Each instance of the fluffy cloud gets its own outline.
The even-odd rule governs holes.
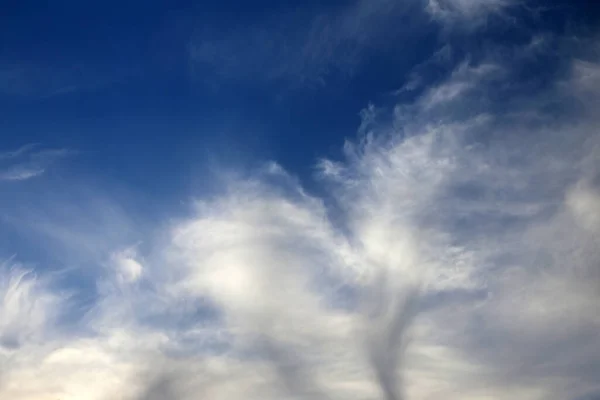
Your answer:
[[[96,277],[97,299],[74,324],[48,318],[50,305],[61,308],[52,285],[4,267],[0,289],[1,397],[17,399],[193,399],[199,396],[227,400],[247,398],[365,399],[577,399],[599,394],[600,347],[597,305],[600,300],[600,254],[597,249],[599,204],[597,117],[591,105],[597,103],[597,60],[578,61],[570,57],[568,72],[535,92],[514,90],[519,83],[513,61],[494,58],[459,64],[444,82],[424,89],[415,102],[394,106],[391,123],[378,118],[385,110],[366,109],[358,140],[346,143],[344,160],[321,160],[319,180],[328,192],[323,198],[308,193],[296,179],[274,163],[244,179],[224,179],[221,193],[199,200],[186,218],[169,222],[148,244],[116,243],[124,223],[84,224],[80,221],[103,221],[103,204],[65,222],[63,229],[42,223],[41,228],[64,242],[76,239],[87,246],[62,246],[63,251],[102,270]],[[583,105],[574,110],[566,106],[574,100]]]

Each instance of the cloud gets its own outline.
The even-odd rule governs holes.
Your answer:
[[[155,235],[136,225],[128,210],[95,193],[83,201],[67,195],[26,220],[30,230],[50,239],[64,259],[82,269],[92,270],[97,296],[86,311],[69,323],[50,318],[50,299],[60,298],[58,289],[39,278],[2,268],[0,333],[5,349],[0,355],[0,397],[18,399],[194,399],[199,396],[225,400],[248,398],[365,399],[580,399],[600,393],[597,377],[600,370],[597,305],[600,298],[598,237],[599,169],[596,107],[599,90],[594,90],[599,61],[564,54],[568,67],[534,92],[518,78],[521,71],[541,60],[528,46],[504,60],[491,50],[484,60],[459,62],[445,80],[423,88],[412,103],[395,105],[386,123],[385,110],[373,106],[364,111],[358,139],[345,143],[345,158],[319,162],[319,181],[327,191],[324,198],[310,193],[289,173],[275,163],[241,177],[218,177],[223,186],[219,193],[198,200],[185,217],[159,224]],[[18,159],[33,149],[5,153],[5,160]],[[51,303],[61,311],[69,305]]]
[[[32,143],[23,146],[17,149],[17,150],[0,153],[0,160],[8,160],[17,158],[22,155],[34,149],[40,145],[36,143]]]
[[[127,248],[127,249],[113,253],[111,257],[111,261],[117,271],[120,281],[124,283],[129,283],[134,282],[142,276],[143,270],[142,264],[136,259],[137,257],[136,252],[134,248]]]
[[[420,99],[420,103],[423,108],[429,109],[441,106],[445,103],[451,103],[456,98],[463,95],[468,91],[481,89],[482,82],[497,79],[502,75],[502,67],[496,64],[481,64],[474,67],[465,62],[462,64],[453,72],[451,77],[445,82],[428,90]]]
[[[456,29],[475,29],[485,24],[488,20],[490,16],[500,16],[511,6],[519,3],[513,0],[480,0],[476,1],[468,0],[427,0],[426,5],[426,10],[431,18],[439,22],[447,28]]]
[[[0,70],[0,92],[2,95],[19,96],[51,96],[59,93],[68,87],[64,85],[69,81],[66,75],[70,71],[54,71],[49,68],[38,67],[19,65],[5,65]]]
[[[39,280],[32,271],[28,271],[21,266],[13,264],[13,259],[8,259],[1,264],[0,295],[1,300],[0,307],[0,353],[10,353],[16,351],[21,346],[29,342],[42,339],[41,335],[46,324],[54,312],[53,308],[59,305],[58,298],[45,286],[44,282]]]
[[[413,46],[420,46],[429,20],[434,21],[443,33],[458,32],[471,32],[483,27],[491,17],[505,17],[507,13],[517,2],[510,0],[410,0],[406,1],[386,0],[365,1],[357,0],[341,6],[325,8],[320,13],[309,18],[302,12],[276,14],[273,18],[257,21],[232,32],[224,32],[219,27],[211,28],[211,22],[205,23],[189,43],[189,56],[194,79],[210,83],[214,80],[264,84],[282,84],[286,87],[315,87],[340,78],[346,79],[357,75],[365,65],[374,57],[386,56],[386,62],[394,64],[399,69],[403,68],[402,59],[393,57],[405,51],[413,51]]]
[[[418,27],[420,1],[399,2],[392,0],[360,1],[347,5],[330,8],[308,18],[301,12],[276,15],[274,18],[251,25],[232,34],[209,28],[209,22],[189,44],[190,58],[195,77],[201,80],[209,80],[214,76],[227,80],[283,84],[291,87],[320,85],[333,77],[349,77],[354,75],[373,51],[396,52],[398,46],[390,46],[393,41],[407,40],[402,34],[410,32],[413,36]],[[395,22],[401,17],[404,22],[401,26]]]
[[[123,80],[125,76],[135,75],[136,71],[131,67],[106,70],[99,70],[78,64],[64,65],[56,64],[56,59],[50,60],[44,64],[36,64],[16,59],[2,59],[0,67],[0,95],[21,98],[45,99],[80,92],[91,92]]]
[[[40,149],[38,144],[27,144],[16,150],[0,153],[0,181],[22,181],[31,179],[39,176],[45,173],[47,169],[60,160],[74,153],[66,149]]]

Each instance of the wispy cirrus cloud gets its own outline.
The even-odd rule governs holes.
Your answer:
[[[477,1],[465,0],[426,0],[426,10],[431,17],[445,26],[445,28],[454,29],[475,29],[487,23],[489,18],[493,16],[501,16],[509,7],[524,3],[516,0],[481,0]]]
[[[0,69],[0,94],[4,95],[17,96],[49,97],[70,91],[74,91],[78,88],[73,85],[73,76],[75,69],[56,70],[52,68],[28,65],[3,63],[4,64]]]
[[[4,152],[0,153],[0,181],[22,181],[34,178],[44,174],[52,165],[70,155],[74,154],[73,150],[61,149],[52,149],[44,148],[39,144],[27,144],[16,150]]]
[[[417,46],[424,35],[422,29],[431,19],[445,32],[460,30],[474,31],[484,25],[491,16],[502,16],[517,1],[499,0],[471,1],[453,0],[411,0],[407,1],[385,0],[366,1],[358,0],[345,5],[327,9],[320,14],[307,19],[303,13],[281,14],[267,21],[259,21],[234,32],[221,32],[217,29],[211,29],[208,22],[190,42],[189,51],[192,73],[195,79],[211,82],[216,78],[226,81],[264,84],[269,83],[283,84],[294,87],[310,87],[322,85],[331,79],[353,77],[375,55],[388,54],[390,62],[392,55],[411,50],[411,46]]]
[[[51,319],[54,312],[54,307],[58,307],[60,298],[46,288],[43,282],[38,279],[33,271],[29,270],[18,264],[14,263],[14,257],[0,263],[0,291],[3,299],[0,310],[0,349],[9,352],[19,348],[22,344],[31,340],[42,339],[39,335],[44,333],[44,327]]]
[[[293,87],[321,85],[332,77],[348,77],[354,75],[373,52],[397,51],[397,46],[391,46],[392,42],[417,34],[421,14],[419,1],[400,2],[392,0],[361,1],[342,6],[334,7],[308,19],[301,12],[282,14],[266,22],[262,21],[233,33],[225,33],[208,29],[209,25],[190,41],[190,59],[195,77],[201,80],[215,75],[221,79],[237,81],[286,84]],[[403,25],[395,22],[400,18],[404,20]]]
[[[96,91],[100,89],[122,81],[126,77],[137,75],[135,67],[112,68],[107,70],[87,66],[80,63],[75,63],[59,65],[53,65],[54,60],[50,61],[47,66],[20,60],[2,59],[0,63],[0,96],[36,99],[44,99],[76,93]]]

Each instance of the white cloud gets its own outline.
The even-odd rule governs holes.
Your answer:
[[[192,78],[208,85],[220,85],[231,81],[246,84],[283,84],[285,88],[315,87],[329,82],[358,76],[363,68],[373,58],[385,57],[391,68],[403,70],[406,66],[401,55],[422,46],[422,40],[427,40],[427,32],[424,28],[432,19],[444,35],[444,42],[448,42],[448,33],[471,33],[486,26],[491,17],[508,19],[508,11],[521,1],[514,0],[355,0],[341,5],[322,7],[317,15],[300,12],[277,13],[266,19],[252,21],[234,32],[226,31],[211,21],[204,22],[190,42],[188,47]],[[412,77],[404,87],[404,91],[411,91],[420,84],[419,77]]]
[[[510,59],[500,63],[496,59],[477,64],[460,64],[446,81],[427,90],[412,104],[396,108],[392,125],[379,120],[374,106],[365,112],[359,141],[345,144],[346,158],[321,162],[321,181],[330,192],[327,201],[312,195],[275,163],[245,179],[224,179],[221,194],[198,201],[188,217],[170,223],[146,246],[130,246],[137,231],[127,212],[102,199],[76,208],[73,201],[52,208],[55,218],[31,216],[31,229],[51,238],[82,267],[107,266],[97,276],[98,299],[72,330],[60,331],[60,323],[48,324],[49,303],[36,303],[54,293],[37,280],[5,268],[1,270],[0,334],[13,339],[0,356],[0,396],[15,399],[193,399],[199,396],[225,400],[252,398],[363,399],[495,399],[552,400],[575,399],[600,391],[597,376],[600,371],[598,249],[598,118],[591,108],[581,107],[575,115],[551,115],[539,111],[538,94],[517,93],[505,109],[490,98],[515,93],[496,82],[506,78],[516,85]],[[580,90],[581,73],[575,60],[569,76],[543,90],[559,106],[575,98],[585,104],[595,103],[597,94]],[[534,123],[523,115],[532,110],[539,114]]]
[[[13,151],[9,151],[1,153],[0,154],[0,160],[11,159],[17,158],[18,157],[34,149],[40,145],[37,143],[32,143],[23,146]]]
[[[452,104],[453,100],[459,97],[463,97],[468,91],[476,91],[482,88],[482,83],[488,83],[492,80],[496,80],[502,76],[503,68],[496,64],[489,63],[472,66],[465,61],[453,72],[451,77],[446,81],[437,86],[428,89],[425,94],[420,98],[420,106],[426,109],[431,109],[435,107],[443,106],[448,103]]]
[[[56,310],[54,308],[60,305],[58,296],[54,294],[37,278],[33,272],[13,263],[12,258],[0,264],[0,354],[9,354],[18,350],[21,346],[44,339],[43,335],[45,326],[53,316]]]
[[[347,4],[323,7],[319,13],[308,18],[304,12],[279,13],[266,20],[258,20],[235,32],[223,32],[217,27],[211,27],[213,21],[207,21],[190,43],[189,54],[195,77],[202,81],[214,83],[213,77],[239,82],[260,83],[276,83],[294,87],[310,87],[323,84],[332,77],[345,77],[354,76],[375,49],[395,55],[399,44],[415,36],[419,28],[419,9],[422,0],[397,1],[393,0],[357,0]],[[399,18],[405,19],[403,24],[396,23]],[[411,13],[412,18],[404,18]]]
[[[137,253],[135,248],[127,248],[127,249],[115,252],[111,256],[111,260],[116,270],[119,280],[123,283],[131,283],[136,281],[143,275],[143,266],[137,259]]]
[[[454,29],[471,29],[479,27],[487,22],[488,18],[493,15],[500,15],[504,10],[518,2],[512,0],[427,0],[426,10],[434,20],[438,21],[447,27]]]
[[[65,149],[40,149],[38,144],[27,144],[16,150],[3,152],[0,152],[0,181],[22,181],[37,177],[45,173],[47,169],[60,160],[74,153]]]
[[[584,182],[582,182],[572,189],[567,195],[567,205],[569,209],[575,216],[579,224],[592,232],[600,230],[600,191],[596,188],[592,187]]]
[[[40,169],[28,167],[20,166],[16,166],[5,172],[0,176],[0,180],[13,181],[18,181],[30,179],[43,174],[45,171],[44,169]]]

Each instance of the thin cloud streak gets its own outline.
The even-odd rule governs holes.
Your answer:
[[[27,144],[16,150],[0,153],[0,181],[25,181],[43,175],[48,169],[61,160],[76,153],[74,151],[65,149],[54,149],[40,148],[40,144]]]

